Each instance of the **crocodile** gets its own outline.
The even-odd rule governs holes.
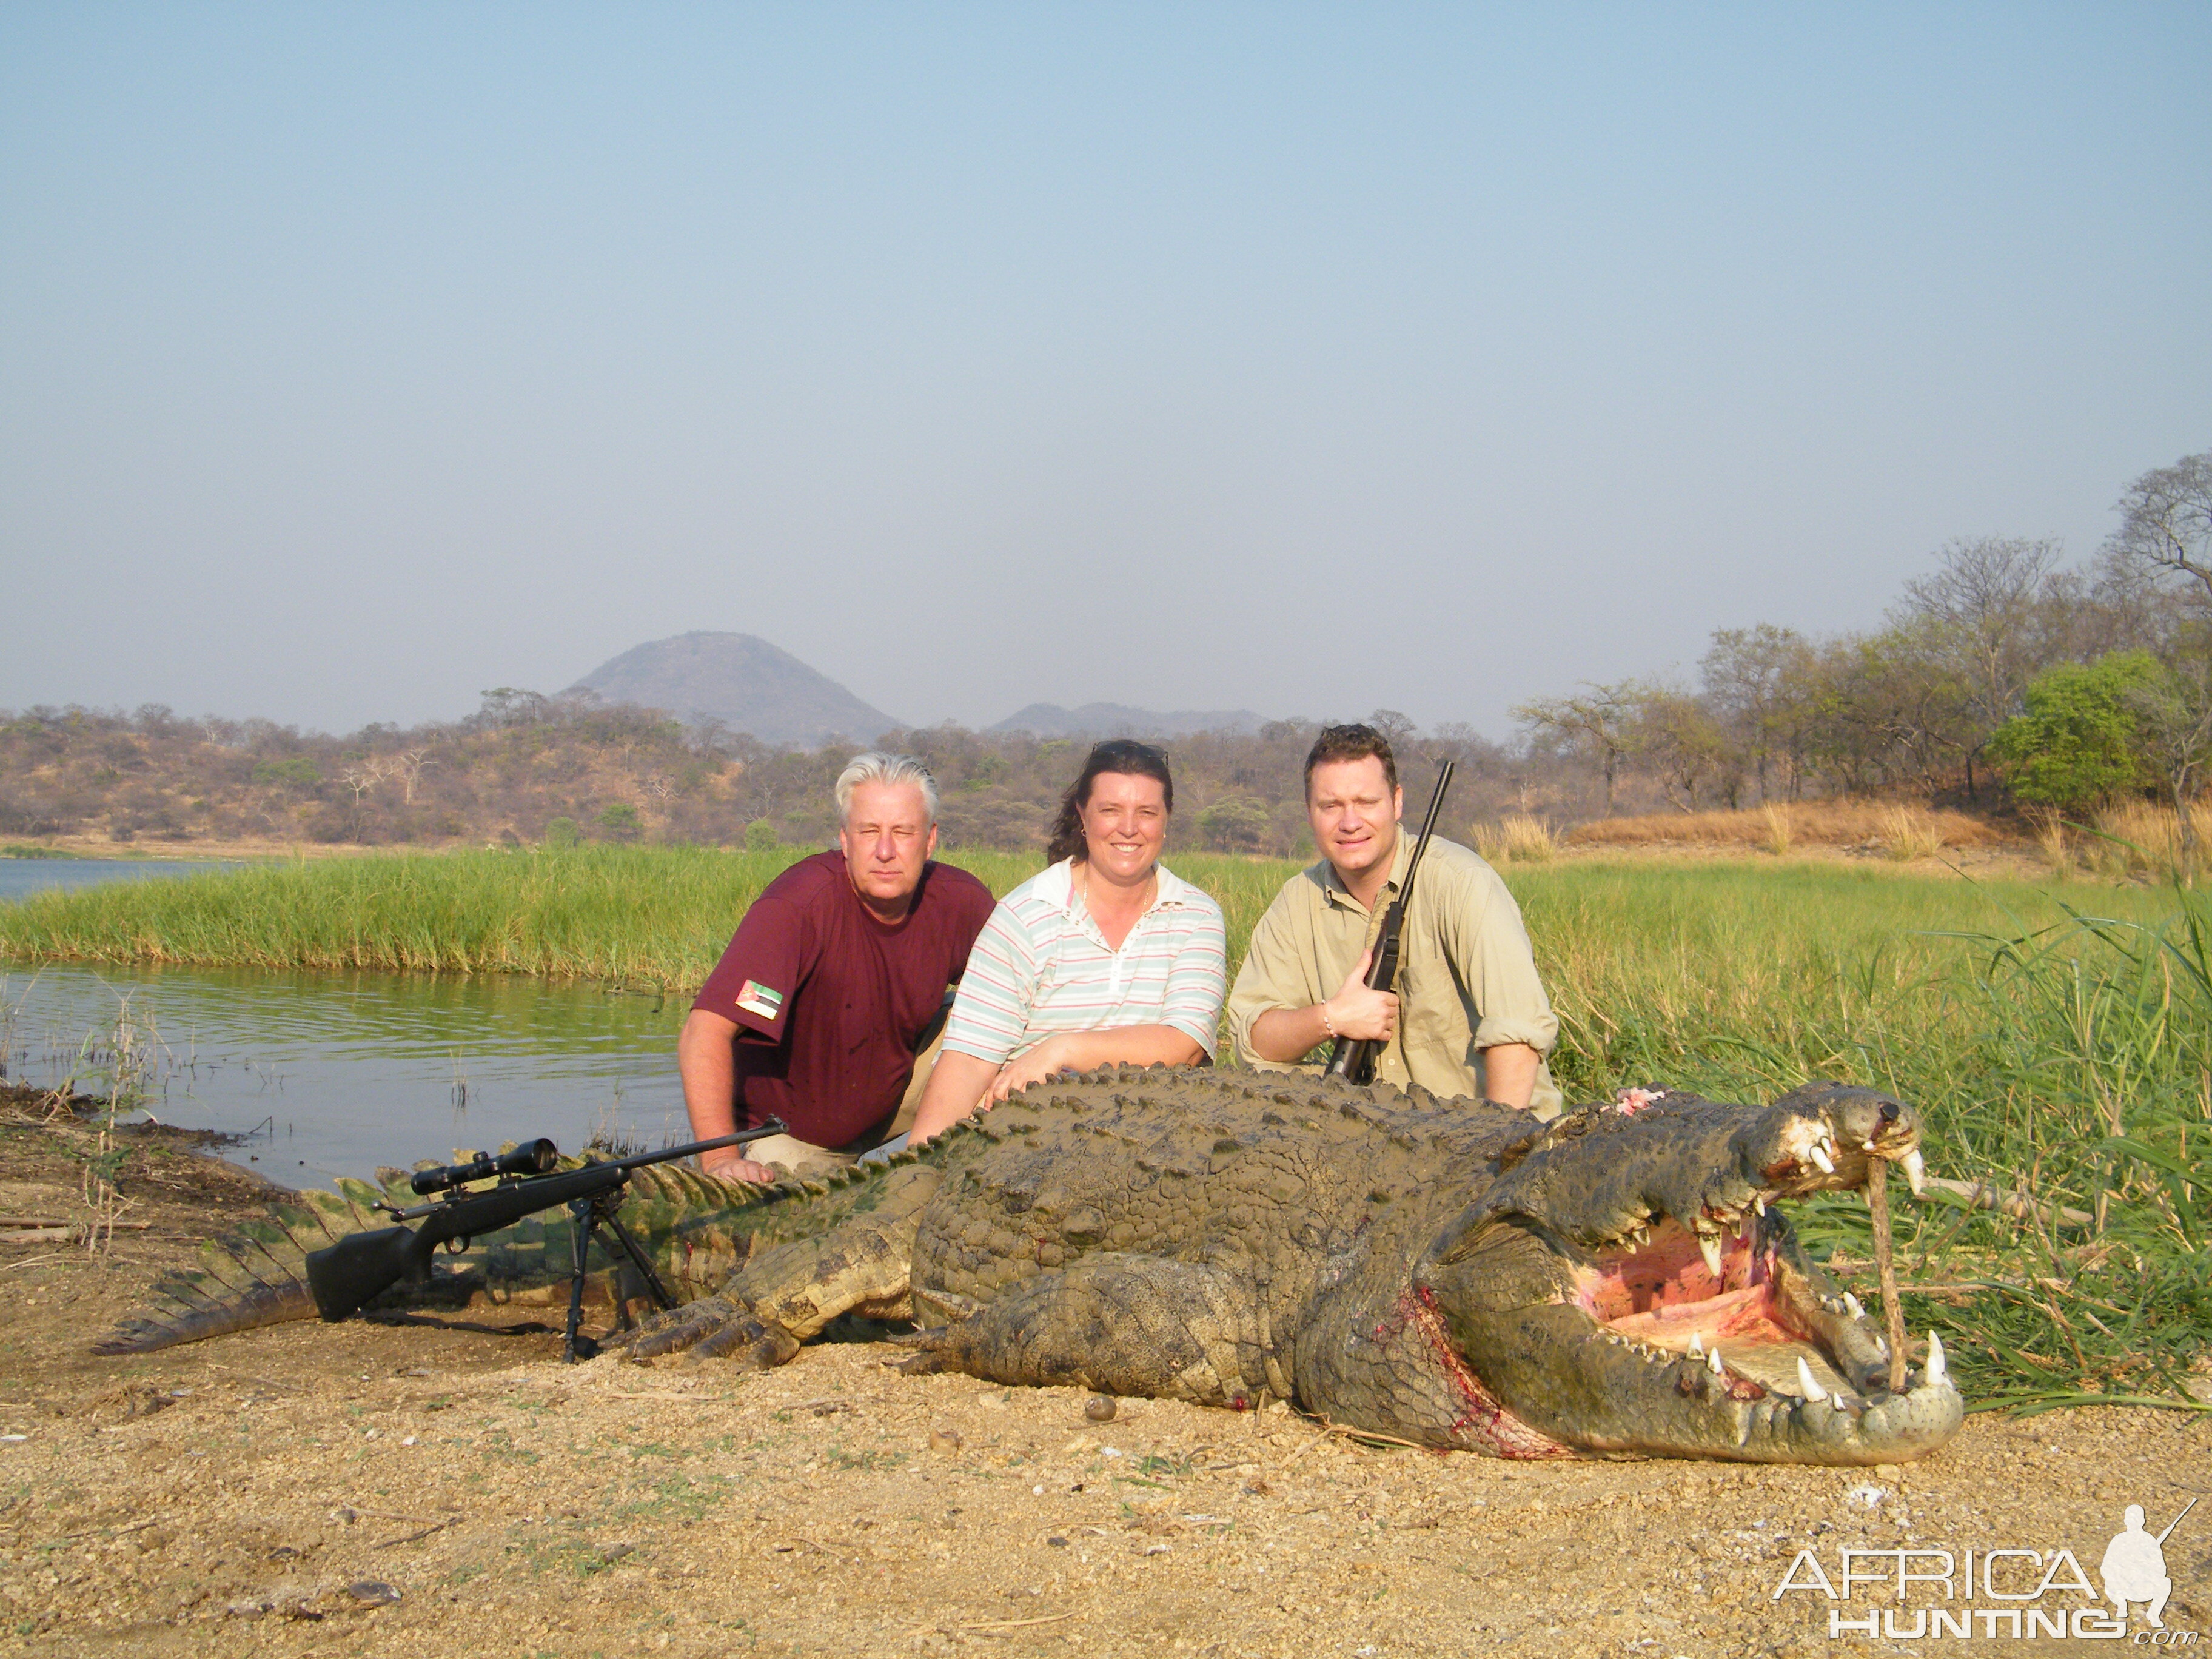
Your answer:
[[[1935,1337],[1894,1392],[1882,1332],[1806,1255],[1779,1206],[1813,1193],[1862,1188],[1877,1156],[1919,1177],[1919,1115],[1888,1094],[1838,1084],[1811,1084],[1765,1107],[1717,1103],[1685,1091],[1640,1089],[1543,1124],[1503,1108],[1301,1076],[1116,1067],[1037,1085],[912,1152],[836,1180],[720,1194],[641,1221],[658,1260],[692,1300],[633,1329],[620,1345],[638,1363],[781,1364],[843,1315],[918,1322],[906,1369],[1244,1408],[1282,1399],[1347,1428],[1431,1447],[1523,1458],[1662,1455],[1842,1465],[1904,1461],[1934,1450],[1960,1426],[1965,1408]]]

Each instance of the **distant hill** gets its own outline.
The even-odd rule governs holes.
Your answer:
[[[1177,738],[1200,732],[1225,731],[1253,734],[1265,723],[1265,717],[1247,709],[1219,711],[1158,711],[1095,702],[1071,709],[1050,703],[1034,703],[986,729],[989,732],[1029,732],[1041,737],[1102,737],[1115,736]]]
[[[861,701],[843,687],[763,639],[738,633],[697,631],[635,646],[599,666],[571,689],[592,690],[607,702],[660,708],[682,719],[709,714],[765,742],[812,746],[836,734],[865,743],[905,723]]]

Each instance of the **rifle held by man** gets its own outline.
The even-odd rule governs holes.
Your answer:
[[[1388,908],[1374,945],[1365,983],[1370,989],[1393,991],[1401,957],[1401,942],[1417,873],[1454,774],[1455,763],[1447,758],[1442,764],[1435,789],[1398,894]],[[1354,1084],[1365,1085],[1373,1081],[1376,1060],[1386,1045],[1384,1040],[1337,1037],[1325,1069],[1325,1075],[1340,1076]]]

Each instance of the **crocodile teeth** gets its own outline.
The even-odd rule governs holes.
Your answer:
[[[1847,1407],[1844,1396],[1840,1393],[1832,1396],[1830,1402],[1834,1409],[1838,1412],[1845,1411]]]
[[[1924,1369],[1924,1379],[1928,1385],[1938,1387],[1945,1385],[1948,1381],[1947,1362],[1939,1334],[1931,1328],[1929,1339],[1929,1347]]]
[[[1813,1376],[1805,1359],[1801,1356],[1796,1359],[1796,1371],[1802,1394],[1807,1401],[1816,1402],[1828,1399],[1827,1392],[1821,1388]]]
[[[1911,1190],[1916,1197],[1923,1195],[1926,1180],[1924,1159],[1918,1148],[1915,1147],[1905,1153],[1896,1161],[1905,1174]]]
[[[1765,1213],[1766,1206],[1763,1194],[1753,1194],[1753,1206],[1755,1213],[1761,1216]]]
[[[1690,1337],[1688,1352],[1692,1356],[1701,1358],[1705,1354],[1701,1334],[1696,1331],[1692,1331]]]
[[[1700,1233],[1697,1236],[1699,1249],[1704,1260],[1710,1271],[1717,1279],[1722,1279],[1723,1273],[1721,1243],[1716,1235]]]
[[[1845,1292],[1843,1299],[1845,1309],[1855,1321],[1865,1318],[1865,1309],[1853,1293]]]
[[[1863,1140],[1863,1150],[1870,1154],[1876,1151],[1875,1140],[1870,1137]]]
[[[1716,1346],[1707,1354],[1707,1368],[1715,1376],[1724,1376],[1724,1367],[1720,1350]]]
[[[1822,1146],[1816,1144],[1808,1148],[1808,1155],[1812,1162],[1824,1173],[1831,1175],[1835,1174],[1836,1167],[1834,1162]]]

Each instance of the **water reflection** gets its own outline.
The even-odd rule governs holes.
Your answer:
[[[231,861],[159,860],[21,859],[0,857],[0,901],[20,900],[37,892],[52,890],[68,890],[112,882],[194,875],[244,866]]]
[[[521,977],[145,969],[0,963],[0,1062],[9,1080],[55,1087],[74,1074],[100,1092],[112,1062],[105,1047],[126,1014],[148,1059],[148,1107],[165,1121],[255,1135],[228,1155],[288,1185],[319,1182],[334,1173],[368,1176],[375,1168],[544,1133],[573,1152],[596,1129],[653,1146],[688,1137],[673,1045],[688,1000],[621,994]]]

